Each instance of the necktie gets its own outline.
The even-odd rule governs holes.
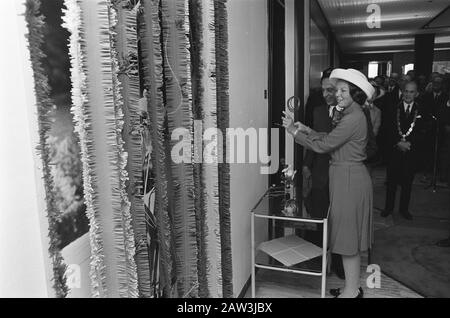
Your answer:
[[[411,109],[411,105],[409,104],[408,103],[406,110],[406,115],[409,116],[410,114]]]
[[[330,118],[333,119],[335,115],[336,110],[337,110],[335,106],[332,106],[331,109]]]

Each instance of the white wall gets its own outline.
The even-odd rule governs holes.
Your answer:
[[[0,12],[0,36],[3,48],[0,52],[0,97],[2,112],[0,119],[0,147],[1,151],[0,160],[0,297],[46,297],[54,295],[49,287],[49,263],[45,243],[47,229],[43,209],[44,205],[43,187],[38,162],[34,160],[36,156],[34,151],[37,138],[37,121],[34,109],[34,99],[31,67],[28,59],[24,34],[26,29],[24,17],[19,14],[24,12],[23,0],[7,0],[2,2],[2,8]]]
[[[268,43],[267,32],[267,4],[265,0],[234,0],[228,1],[229,53],[230,88],[230,127],[246,129],[250,127],[263,128],[268,128],[268,104],[264,97],[264,91],[267,87],[267,72],[268,66],[267,47]],[[260,175],[260,164],[231,164],[231,225],[234,293],[237,297],[250,277],[251,270],[250,245],[250,211],[257,202],[259,198],[268,188],[268,175]],[[267,223],[257,223],[257,229],[258,241],[261,242],[267,235]]]

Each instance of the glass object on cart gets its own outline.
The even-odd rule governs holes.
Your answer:
[[[281,183],[284,187],[284,198],[282,204],[282,215],[288,217],[292,217],[299,216],[299,211],[298,204],[295,198],[295,193],[294,188],[295,182],[295,178],[297,171],[293,169],[290,165],[284,165],[283,167],[284,169],[280,172],[282,173],[281,178]]]
[[[326,276],[327,268],[327,240],[328,224],[327,219],[314,219],[302,209],[296,207],[292,217],[286,215],[285,207],[288,202],[287,198],[285,183],[281,185],[271,187],[259,200],[256,205],[251,211],[252,289],[252,298],[256,295],[255,285],[256,281],[255,277],[257,268],[261,269],[312,276],[320,278],[316,281],[321,290],[320,296],[325,297]],[[315,244],[310,241],[311,233],[315,233],[312,237],[319,238]],[[267,237],[264,232],[268,230]]]

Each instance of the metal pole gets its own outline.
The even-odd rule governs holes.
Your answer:
[[[256,282],[255,275],[255,241],[254,243],[255,237],[254,220],[255,220],[254,216],[254,212],[252,212],[251,215],[251,267],[252,265],[251,272],[251,286],[252,298],[255,298],[255,280]]]
[[[319,277],[323,276],[321,272],[317,272],[297,270],[286,268],[279,268],[271,266],[261,265],[256,264],[255,267],[260,269],[264,269],[268,270],[281,272],[292,273],[298,274],[312,276]]]
[[[436,193],[438,188],[437,183],[437,170],[438,152],[439,132],[439,124],[438,119],[434,116],[432,116],[434,121],[436,122],[435,134],[436,134],[435,138],[434,149],[433,173],[431,184],[426,187],[425,189],[427,189],[432,188],[433,193]]]
[[[303,223],[320,224],[325,223],[325,218],[324,220],[318,219],[312,219],[300,218],[282,217],[267,215],[255,215],[255,218],[268,219],[278,220],[285,221],[299,222]]]
[[[436,120],[436,132],[434,150],[434,160],[433,173],[432,184],[433,188],[433,192],[437,192],[437,173],[438,147],[439,129],[439,124]]]
[[[323,245],[322,252],[322,275],[321,298],[325,298],[326,281],[327,269],[327,251],[328,231],[328,220],[324,218],[323,231],[323,242],[322,247]]]

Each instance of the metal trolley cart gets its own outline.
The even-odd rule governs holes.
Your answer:
[[[321,298],[325,298],[326,281],[327,271],[327,247],[328,219],[313,219],[306,215],[302,215],[293,217],[286,217],[282,214],[284,193],[278,188],[270,188],[261,198],[251,212],[251,257],[252,261],[251,288],[252,297],[255,298],[256,269],[262,269],[321,277]],[[293,253],[297,258],[294,264],[287,264],[275,256],[259,251],[258,256],[255,244],[255,223],[262,219],[268,220],[268,235],[269,241],[262,243],[259,247],[264,244],[274,242],[278,246],[278,239],[289,239],[286,235],[286,230],[295,232],[291,237],[302,244],[295,247]],[[319,227],[323,224],[322,236],[323,248],[318,247],[309,242],[297,237],[297,233]],[[316,266],[317,268],[312,268],[308,264],[312,259],[322,256],[321,266]]]

